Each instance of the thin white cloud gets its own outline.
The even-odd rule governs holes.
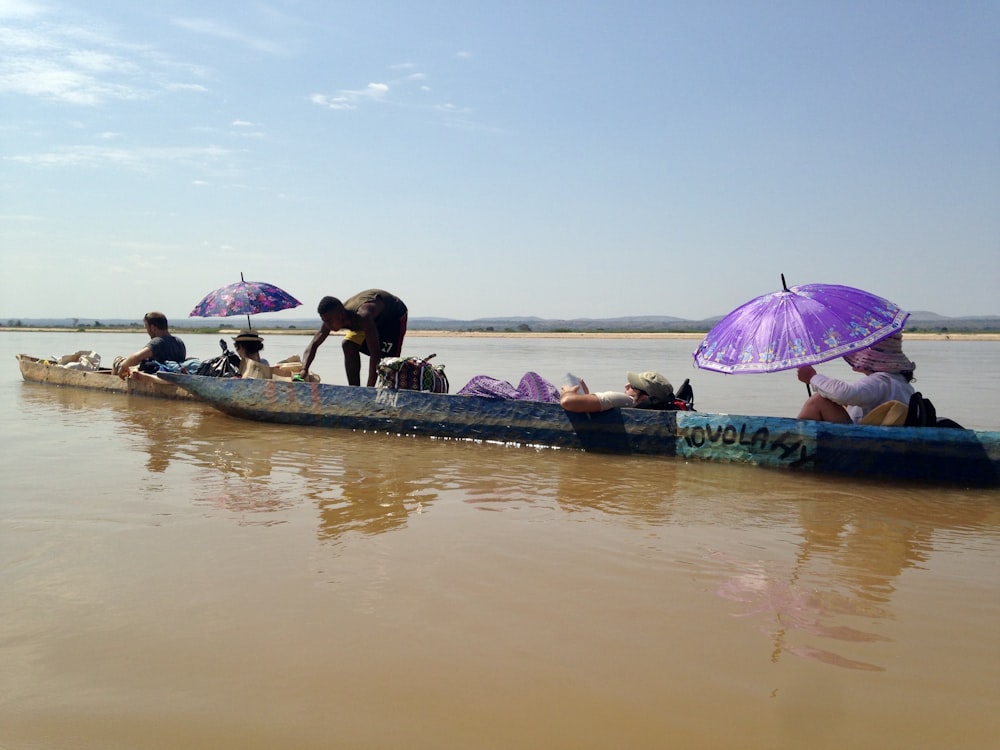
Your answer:
[[[0,19],[30,19],[42,14],[44,10],[41,6],[35,3],[21,0],[0,0]]]
[[[419,92],[424,95],[432,90],[427,83],[427,75],[415,69],[415,64],[407,62],[390,65],[389,69],[401,71],[413,71],[384,83],[371,83],[363,89],[341,89],[332,94],[313,93],[308,99],[315,105],[335,110],[355,110],[369,102],[378,102],[392,105],[396,107],[435,112],[441,117],[444,124],[450,127],[491,131],[497,130],[472,120],[473,109],[448,102],[430,105],[424,97],[407,100],[406,92]]]
[[[114,166],[143,171],[148,170],[159,164],[181,161],[198,164],[214,163],[228,156],[229,152],[225,149],[213,146],[203,147],[172,147],[127,149],[83,145],[60,148],[41,153],[6,156],[5,160],[41,167],[84,167]]]
[[[140,72],[140,68],[133,62],[99,50],[68,50],[65,56],[66,62],[73,67],[96,74],[107,73],[116,73],[134,75]]]
[[[65,55],[60,58],[51,57],[27,56],[7,57],[0,64],[0,92],[19,94],[61,101],[72,104],[92,105],[109,100],[133,100],[150,97],[151,92],[126,81],[119,81],[95,75],[94,66],[100,57],[94,56],[78,55],[75,60]],[[106,71],[111,64],[109,56],[105,56],[102,63]],[[85,60],[85,67],[79,64]]]
[[[465,107],[460,107],[450,103],[433,105],[433,109],[444,114],[455,116],[464,116],[472,113],[471,108]]]
[[[361,102],[368,101],[382,101],[390,91],[389,85],[384,83],[370,83],[362,90],[341,90],[332,95],[314,94],[310,96],[310,101],[317,105],[337,110],[349,110],[356,109]]]
[[[259,124],[243,120],[235,120],[230,124],[235,130],[231,131],[230,134],[238,137],[247,138],[264,138],[266,135]]]
[[[270,40],[250,35],[233,28],[205,18],[180,18],[172,20],[172,24],[190,32],[213,37],[242,45],[256,51],[271,54],[284,54],[286,50],[280,45]]]
[[[165,88],[192,90],[188,85],[163,83],[163,73],[181,71],[188,75],[198,75],[197,69],[174,63],[148,46],[123,42],[97,24],[68,23],[54,17],[54,13],[48,7],[14,0],[0,0],[0,61],[0,93],[28,96],[80,106],[94,106],[108,102],[149,99]]]
[[[123,260],[131,264],[131,266],[120,265],[108,266],[116,269],[159,267],[163,264],[171,261],[173,253],[177,252],[178,246],[170,243],[152,242],[141,240],[119,240],[110,242],[109,246],[120,249],[134,251],[134,255],[126,256]],[[93,258],[92,261],[99,264],[104,262],[102,258]]]
[[[180,83],[170,83],[165,86],[165,88],[170,91],[189,91],[199,93],[204,93],[208,91],[206,87],[200,84]]]

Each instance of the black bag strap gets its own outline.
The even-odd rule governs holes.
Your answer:
[[[910,399],[905,426],[928,427],[941,427],[959,429],[964,429],[959,423],[947,418],[938,418],[934,404],[919,392],[915,392]]]
[[[920,392],[914,392],[911,396],[909,402],[907,416],[904,424],[911,427],[926,426],[926,412],[924,406],[924,400]]]

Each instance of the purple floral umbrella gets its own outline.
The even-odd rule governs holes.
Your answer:
[[[279,311],[300,306],[302,303],[280,288],[264,282],[246,282],[241,272],[241,281],[215,290],[202,299],[190,313],[188,317],[226,317],[247,314],[248,327],[252,328],[250,321],[250,314]]]
[[[755,298],[731,312],[712,328],[694,353],[695,364],[700,368],[730,374],[774,372],[822,363],[868,347],[901,330],[909,314],[888,300],[852,287],[823,284],[809,284],[788,288],[782,275],[782,290]]]

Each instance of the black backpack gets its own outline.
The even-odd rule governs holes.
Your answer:
[[[220,346],[222,350],[222,355],[201,362],[194,374],[202,376],[217,377],[235,377],[239,376],[239,371],[240,357],[234,352],[230,351],[224,339],[220,339]]]
[[[959,423],[947,418],[938,418],[933,403],[919,392],[915,392],[910,399],[905,426],[930,427],[938,427],[964,429]]]

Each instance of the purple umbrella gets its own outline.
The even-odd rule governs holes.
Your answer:
[[[249,314],[271,312],[292,308],[302,305],[299,301],[283,290],[271,284],[260,282],[246,282],[241,272],[241,281],[215,290],[202,299],[190,313],[188,317],[226,317],[247,314],[248,326],[252,328]]]
[[[773,372],[822,363],[868,347],[901,330],[909,315],[892,302],[856,288],[824,284],[809,284],[788,288],[782,275],[782,290],[755,298],[731,312],[712,328],[694,353],[695,364],[700,368],[731,374]]]

